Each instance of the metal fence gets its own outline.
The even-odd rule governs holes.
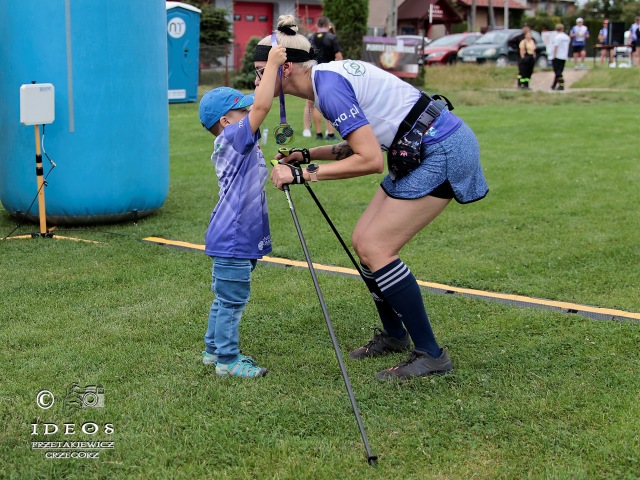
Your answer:
[[[228,45],[200,45],[200,59],[199,59],[201,76],[202,78],[202,71],[213,72],[223,76],[225,85],[229,85],[229,73],[233,68],[231,54],[231,46],[227,44]]]

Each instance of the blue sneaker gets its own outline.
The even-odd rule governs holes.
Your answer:
[[[240,355],[237,360],[229,364],[216,363],[216,374],[220,376],[232,376],[246,378],[253,378],[265,376],[268,372],[267,369],[259,367],[255,361],[250,357]]]
[[[203,351],[202,354],[203,359],[202,360],[203,364],[207,366],[214,366],[216,365],[218,360],[216,355]]]
[[[209,352],[203,351],[202,354],[203,360],[203,364],[207,366],[216,366],[218,362],[218,360],[217,355],[208,353]],[[244,354],[239,354],[239,356],[242,360],[242,358],[248,359],[253,361],[252,357],[243,355]]]

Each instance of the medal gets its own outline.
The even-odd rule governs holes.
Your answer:
[[[282,66],[280,66],[278,70],[281,84],[280,91],[280,125],[274,129],[274,134],[275,140],[278,145],[283,145],[291,143],[294,139],[294,132],[292,127],[287,123],[286,116],[285,101],[282,86]],[[275,31],[271,37],[272,47],[277,46],[277,41]]]

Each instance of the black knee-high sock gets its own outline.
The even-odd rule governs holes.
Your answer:
[[[397,259],[379,270],[373,273],[374,278],[387,301],[400,318],[412,338],[416,350],[423,351],[437,359],[441,354],[441,350],[434,336],[423,302],[421,291],[414,276],[409,269],[401,260]]]
[[[384,297],[372,273],[366,265],[361,264],[361,269],[363,278],[371,294],[380,317],[384,330],[391,336],[402,340],[406,336],[406,331],[401,321],[396,313],[391,307]]]

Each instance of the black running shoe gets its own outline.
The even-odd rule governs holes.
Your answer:
[[[398,339],[387,334],[387,332],[378,328],[374,328],[374,334],[373,339],[363,346],[351,352],[349,357],[353,359],[360,359],[374,357],[391,353],[394,353],[406,351],[410,349],[411,342],[408,333],[405,333],[405,337],[402,339]]]
[[[441,375],[454,369],[446,348],[443,348],[440,357],[436,358],[432,357],[426,353],[414,350],[410,354],[407,360],[395,366],[375,374],[376,378],[383,380],[405,380],[414,377],[421,377],[433,374],[437,374]]]

